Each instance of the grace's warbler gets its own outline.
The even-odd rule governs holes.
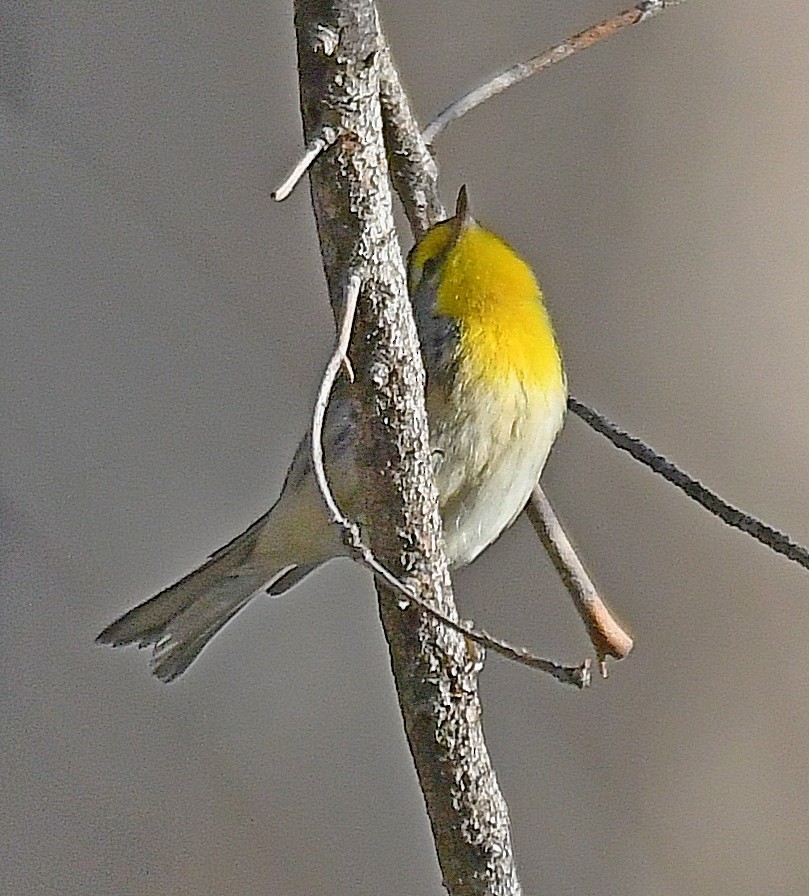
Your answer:
[[[520,514],[544,465],[563,420],[567,395],[562,362],[538,284],[530,268],[501,238],[479,226],[467,211],[466,190],[460,190],[455,216],[430,228],[409,257],[409,286],[426,369],[426,401],[433,460],[448,559],[453,568],[468,564]],[[298,447],[278,501],[269,511],[192,573],[118,619],[100,634],[97,640],[117,646],[124,644],[154,645],[152,670],[167,682],[181,674],[209,641],[256,593],[281,594],[326,560],[346,553],[339,528],[330,522],[311,469],[309,436]],[[348,384],[340,386],[331,401],[323,433],[326,469],[337,500],[347,514],[358,513],[360,484],[355,459],[357,405]]]

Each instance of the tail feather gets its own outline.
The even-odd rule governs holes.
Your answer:
[[[270,594],[277,595],[289,589],[320,564],[345,552],[339,530],[330,525],[322,499],[313,480],[306,476],[305,464],[308,456],[303,442],[286,482],[293,476],[291,490],[286,486],[279,501],[249,528],[211,556],[207,562],[174,584],[122,616],[99,634],[96,641],[114,646],[137,644],[141,647],[153,646],[151,669],[156,676],[167,682],[181,675],[215,634],[265,586]]]
[[[183,673],[206,645],[223,626],[240,611],[263,586],[265,577],[247,568],[235,571],[219,582],[209,591],[194,599],[188,607],[173,618],[164,628],[163,634],[155,640],[151,665],[152,672],[163,681],[168,683]]]
[[[281,575],[273,580],[266,589],[266,593],[272,597],[276,597],[281,595],[296,585],[320,565],[321,561],[313,563],[296,565],[288,569]]]
[[[162,680],[168,682],[181,675],[212,637],[242,608],[270,577],[265,570],[255,570],[247,560],[269,514],[265,514],[245,531],[219,550],[203,565],[157,595],[129,611],[101,632],[96,640],[101,643],[117,646],[135,643],[140,647],[154,645],[152,671]]]

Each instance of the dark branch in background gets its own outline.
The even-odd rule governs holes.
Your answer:
[[[430,146],[450,123],[462,117],[488,99],[548,68],[555,63],[562,61],[627,27],[647,21],[666,9],[680,4],[686,0],[645,0],[617,15],[579,33],[525,62],[520,62],[497,74],[484,84],[472,90],[443,110],[424,130],[423,136],[426,143]]]
[[[596,411],[571,396],[568,400],[568,408],[596,431],[608,438],[613,445],[623,451],[680,489],[704,508],[730,526],[748,534],[767,547],[809,570],[809,549],[794,542],[788,536],[728,503],[697,480],[689,475],[641,440],[630,434]]]

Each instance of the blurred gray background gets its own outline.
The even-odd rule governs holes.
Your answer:
[[[282,600],[254,604],[225,630],[183,679],[167,688],[148,675],[146,653],[97,649],[92,639],[113,617],[187,571],[264,510],[275,497],[307,417],[333,332],[306,188],[280,206],[269,195],[302,150],[290,3],[7,2],[0,9],[0,269],[2,273],[0,531],[0,752],[0,891],[4,894],[440,894],[440,879],[422,803],[403,738],[369,576],[346,561],[330,565]],[[809,320],[809,5],[781,0],[707,0],[684,5],[509,92],[454,126],[438,145],[445,199],[466,181],[479,219],[512,241],[539,269],[566,356],[572,388],[738,504],[808,542]],[[809,700],[807,693],[809,574],[721,524],[571,418],[546,471],[547,488],[601,588],[638,640],[634,655],[582,694],[492,656],[482,676],[487,738],[511,809],[519,865],[527,894],[806,894],[809,877]],[[622,8],[616,0],[410,2],[380,6],[416,110],[425,119],[482,77]],[[462,613],[500,634],[560,659],[581,660],[589,648],[567,597],[529,527],[522,521],[455,582]]]

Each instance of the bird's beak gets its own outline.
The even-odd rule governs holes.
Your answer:
[[[453,219],[455,226],[455,240],[469,227],[475,223],[473,218],[469,209],[468,194],[466,185],[462,185],[459,191],[456,203],[455,215]]]

